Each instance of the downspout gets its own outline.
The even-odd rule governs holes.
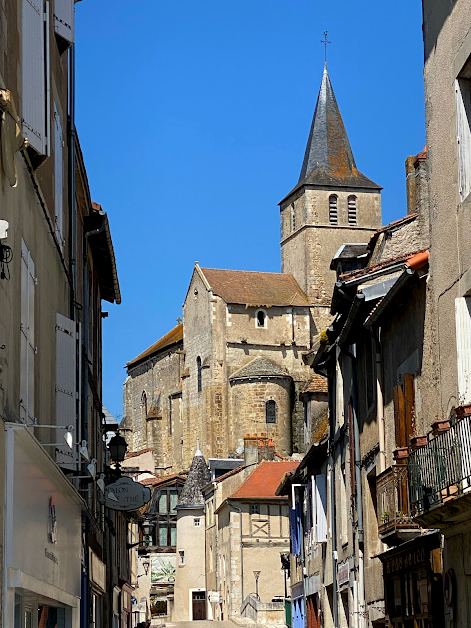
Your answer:
[[[243,557],[243,549],[242,526],[242,510],[231,503],[229,503],[230,507],[239,513],[240,529],[240,550],[241,572],[241,608],[244,601],[244,580]]]
[[[329,508],[329,513],[332,547],[332,567],[333,589],[333,618],[334,628],[339,628],[338,605],[337,576],[337,547],[336,530],[335,507],[335,471],[334,450],[335,418],[336,407],[335,398],[335,390],[334,388],[336,380],[334,370],[329,369],[328,380],[328,402],[330,431],[329,464],[329,487],[330,491]]]
[[[358,600],[360,609],[359,618],[359,626],[365,627],[365,619],[363,613],[365,609],[364,567],[364,556],[363,552],[364,544],[363,504],[362,495],[361,470],[361,459],[359,437],[358,414],[357,366],[356,349],[356,342],[352,346],[352,352],[344,350],[342,352],[350,358],[352,366],[352,395],[354,439],[354,448],[356,488],[356,503],[358,522],[358,526],[357,530],[358,536],[358,565],[359,569],[358,582]]]

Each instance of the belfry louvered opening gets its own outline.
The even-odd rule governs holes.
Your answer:
[[[348,198],[348,223],[351,225],[356,225],[357,223],[357,200],[356,196],[352,195],[351,194]]]
[[[331,195],[329,198],[329,218],[330,224],[338,224],[338,197],[335,195]]]

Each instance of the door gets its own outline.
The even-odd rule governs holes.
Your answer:
[[[193,620],[206,620],[206,596],[205,591],[193,591],[192,594],[192,616]]]

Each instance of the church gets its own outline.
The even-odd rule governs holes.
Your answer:
[[[306,426],[306,398],[325,400],[326,386],[319,376],[314,376],[304,359],[319,335],[331,322],[330,301],[336,277],[330,261],[340,257],[344,244],[367,244],[371,236],[381,225],[381,188],[357,169],[326,66],[325,67],[299,179],[295,186],[280,203],[281,239],[281,273],[213,269],[195,264],[183,307],[183,321],[127,364],[127,375],[124,385],[122,427],[130,431],[126,435],[130,452],[152,451],[155,468],[147,470],[158,475],[177,473],[189,469],[198,438],[204,458],[241,458],[245,436],[256,434],[270,440],[281,458],[305,452],[311,441]]]

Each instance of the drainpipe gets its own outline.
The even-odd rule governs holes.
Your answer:
[[[342,352],[350,358],[352,366],[352,398],[353,414],[355,473],[356,483],[356,502],[358,522],[358,565],[359,569],[358,584],[358,601],[360,609],[359,624],[362,628],[365,626],[365,619],[363,615],[365,608],[364,567],[364,557],[363,553],[364,543],[364,525],[363,520],[361,470],[361,461],[359,437],[358,414],[357,366],[356,349],[356,342],[352,346],[352,352],[344,350]]]
[[[335,416],[336,408],[334,387],[336,382],[335,370],[330,369],[328,376],[328,404],[329,412],[330,434],[329,461],[328,460],[329,474],[329,489],[330,494],[329,505],[329,513],[332,547],[332,566],[333,588],[333,618],[334,628],[339,628],[338,605],[337,576],[337,545],[336,530],[335,507],[335,472],[334,447],[335,423],[336,425]]]
[[[241,571],[241,607],[244,601],[244,580],[243,557],[243,551],[242,528],[242,510],[231,503],[229,503],[230,507],[239,513],[240,529],[240,549]]]
[[[88,374],[89,362],[88,358],[89,336],[89,292],[88,269],[88,242],[89,238],[102,232],[105,228],[105,213],[101,210],[102,219],[102,225],[97,229],[91,230],[85,233],[84,240],[83,269],[83,288],[84,292],[83,299],[83,309],[84,313],[83,320],[84,327],[83,340],[84,349],[83,360],[83,373],[82,384],[83,388],[82,399],[82,433],[85,440],[88,440],[87,424],[88,412]]]

